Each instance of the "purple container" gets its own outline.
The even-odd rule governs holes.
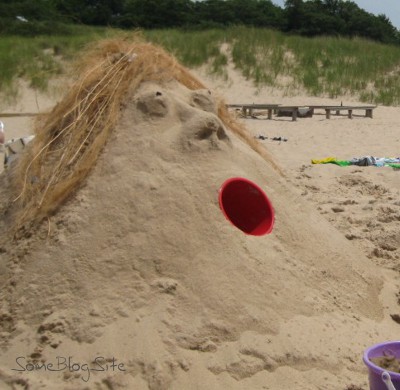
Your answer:
[[[370,390],[387,390],[388,388],[382,378],[382,375],[385,371],[389,373],[392,382],[396,390],[400,390],[400,373],[395,373],[384,369],[376,365],[370,361],[370,358],[373,358],[385,356],[394,356],[398,359],[400,359],[400,341],[389,341],[374,345],[365,350],[363,357],[364,362],[368,368],[369,374],[369,380]]]

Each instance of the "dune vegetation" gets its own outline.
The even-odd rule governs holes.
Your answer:
[[[0,38],[0,67],[2,71],[0,73],[0,91],[3,100],[11,101],[17,96],[18,90],[18,85],[17,81],[22,79],[27,82],[29,86],[40,91],[46,91],[50,79],[60,76],[66,71],[66,67],[75,56],[77,52],[81,51],[88,43],[98,39],[115,35],[116,31],[100,28],[87,27],[83,26],[78,28],[75,34],[61,35],[42,35],[30,37],[22,36],[7,35]]]
[[[335,97],[347,94],[352,95],[365,102],[397,106],[400,102],[399,76],[400,50],[398,46],[383,44],[360,38],[320,37],[309,38],[281,33],[273,30],[244,27],[237,27],[224,30],[209,30],[197,32],[183,32],[176,30],[154,30],[146,32],[148,39],[161,45],[172,52],[187,66],[192,67],[207,63],[211,72],[223,74],[225,65],[231,60],[236,68],[247,78],[254,81],[256,86],[266,85],[285,90],[290,96],[301,90],[313,96],[322,96]],[[222,44],[227,44],[230,49],[228,53],[221,51]]]
[[[313,96],[325,96],[334,98],[338,96],[350,95],[364,102],[386,105],[400,105],[399,71],[400,59],[400,46],[383,44],[361,38],[321,37],[310,38],[287,34],[269,29],[246,27],[231,27],[224,29],[190,30],[168,29],[142,31],[143,35],[148,41],[158,44],[177,57],[182,64],[191,68],[206,66],[209,72],[226,78],[226,67],[229,62],[257,87],[264,85],[284,90],[287,95],[293,95],[300,91]],[[0,91],[12,97],[16,92],[16,79],[23,78],[34,88],[45,89],[49,79],[62,74],[66,65],[85,44],[97,39],[123,34],[129,38],[130,32],[98,28],[86,28],[75,35],[61,36],[19,37],[8,36],[0,39]]]

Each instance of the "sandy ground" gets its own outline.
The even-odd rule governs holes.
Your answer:
[[[269,389],[340,390],[368,389],[368,372],[362,361],[363,351],[372,344],[398,338],[400,325],[390,317],[399,313],[400,207],[400,172],[389,168],[312,165],[310,160],[331,157],[346,159],[367,155],[399,156],[399,108],[379,106],[374,112],[374,118],[335,116],[328,120],[323,114],[294,121],[284,117],[238,118],[252,134],[269,137],[261,142],[284,174],[278,172],[226,127],[223,131],[215,112],[215,100],[222,96],[227,103],[344,104],[357,103],[345,96],[334,100],[304,96],[285,97],[278,91],[257,89],[230,68],[228,81],[214,79],[200,70],[195,71],[211,91],[191,92],[176,83],[143,85],[130,99],[107,147],[86,184],[51,221],[51,238],[26,236],[15,243],[0,241],[1,326],[0,383],[2,389]],[[227,177],[243,176],[259,184],[270,198],[276,213],[276,223],[271,235],[256,237],[243,234],[226,220],[218,206],[218,189]],[[29,134],[30,119],[1,119],[5,123],[7,139]],[[37,100],[28,90],[19,104],[3,111],[34,111]],[[40,109],[49,108],[56,101],[42,97]],[[286,137],[286,142],[271,141],[276,136]],[[46,364],[41,369],[31,363]],[[198,140],[199,132],[208,136]]]
[[[0,114],[16,114],[20,115],[25,114],[36,114],[50,110],[61,97],[62,93],[58,87],[59,82],[57,81],[50,84],[48,93],[33,90],[24,82],[20,82],[20,87],[16,101],[7,102],[4,98],[0,103]],[[28,115],[26,116],[17,116],[13,117],[6,116],[2,116],[1,119],[5,126],[7,139],[22,137],[32,133],[32,120],[34,120],[34,116]]]
[[[342,161],[365,156],[390,157],[399,157],[398,147],[400,140],[398,125],[399,108],[379,106],[374,110],[373,119],[364,117],[364,110],[355,111],[352,119],[347,118],[347,110],[337,117],[333,112],[330,119],[326,119],[324,110],[317,110],[312,118],[300,118],[294,122],[288,117],[273,116],[272,120],[268,119],[266,111],[261,110],[255,111],[256,115],[244,118],[240,110],[235,110],[238,118],[252,133],[256,137],[263,136],[268,138],[260,141],[284,170],[286,177],[299,190],[302,197],[312,202],[318,212],[322,215],[365,252],[367,256],[379,265],[392,269],[399,270],[400,251],[399,199],[400,183],[399,171],[391,168],[362,167],[354,166],[345,168],[330,164],[312,164],[310,160],[334,157]],[[236,104],[280,104],[288,106],[293,105],[341,105],[366,106],[352,97],[339,97],[335,99],[318,98],[302,95],[287,97],[280,91],[265,88],[256,90],[252,84],[231,70],[228,84],[214,80],[227,103]],[[288,141],[273,141],[274,137],[282,137]],[[203,70],[199,73],[207,78]]]

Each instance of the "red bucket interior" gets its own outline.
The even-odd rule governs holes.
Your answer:
[[[270,201],[262,189],[254,183],[247,179],[241,178],[231,178],[224,182],[220,189],[219,196],[219,203],[222,210],[227,219],[235,226],[247,234],[258,236],[271,233],[274,223],[274,211]]]

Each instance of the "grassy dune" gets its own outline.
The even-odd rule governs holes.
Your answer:
[[[256,85],[266,85],[285,89],[289,95],[304,89],[309,95],[335,97],[348,94],[358,97],[361,101],[389,105],[400,105],[400,47],[380,44],[360,38],[348,39],[332,37],[307,38],[288,35],[270,30],[240,27],[223,30],[214,30],[197,32],[159,31],[146,31],[148,39],[158,43],[170,50],[187,66],[195,66],[205,63],[210,64],[210,71],[223,74],[223,69],[229,58],[218,50],[224,42],[230,46],[230,56],[236,68],[240,70],[246,78],[253,80]]]
[[[17,80],[20,79],[26,80],[32,88],[43,91],[47,89],[48,83],[50,79],[64,73],[68,62],[75,56],[77,52],[83,49],[86,44],[94,40],[114,35],[118,32],[104,29],[84,28],[79,28],[79,34],[64,36],[57,35],[47,36],[28,37],[14,36],[4,36],[0,37],[0,92],[2,100],[11,101],[17,96],[18,88]]]
[[[335,97],[347,94],[352,95],[364,102],[388,105],[400,105],[400,47],[385,45],[359,38],[345,39],[338,37],[325,37],[309,38],[287,35],[271,30],[242,27],[233,27],[228,29],[199,31],[159,30],[144,31],[143,35],[150,41],[159,44],[171,52],[187,67],[195,67],[207,64],[209,71],[224,77],[226,73],[226,64],[230,61],[247,78],[254,81],[256,86],[267,85],[285,90],[287,94],[294,94],[298,91],[304,91],[310,95]],[[0,38],[0,92],[12,95],[15,91],[15,81],[17,77],[24,77],[34,88],[45,89],[48,79],[63,72],[63,60],[68,60],[89,41],[120,33],[116,31],[88,29],[85,33],[67,37],[54,36],[33,38],[7,37]]]

